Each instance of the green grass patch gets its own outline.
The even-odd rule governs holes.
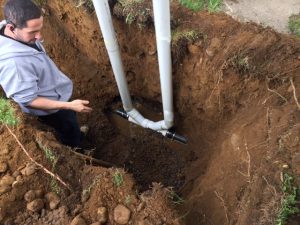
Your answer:
[[[208,4],[207,7],[209,12],[214,12],[219,11],[222,1],[223,0],[208,0]]]
[[[130,195],[127,195],[125,198],[125,205],[130,205],[132,203],[132,199]]]
[[[57,182],[54,178],[51,178],[50,187],[51,191],[55,193],[60,196],[62,192],[62,190],[59,186]]]
[[[113,180],[114,184],[118,187],[120,187],[123,183],[124,182],[122,174],[120,173],[118,169],[117,169],[113,176]]]
[[[11,101],[1,98],[0,99],[0,123],[8,125],[13,126],[17,125],[18,121],[18,120],[15,114],[15,111],[10,102]]]
[[[190,9],[195,12],[200,10],[207,9],[208,9],[209,12],[215,12],[219,10],[222,3],[222,0],[178,0],[180,4],[189,9]]]
[[[285,225],[287,222],[289,217],[296,214],[300,213],[300,209],[297,205],[297,199],[299,196],[300,191],[299,187],[294,186],[293,184],[294,178],[288,174],[286,172],[283,176],[283,181],[282,190],[284,194],[282,199],[281,206],[278,217],[276,221],[276,225]]]
[[[57,156],[55,155],[51,149],[46,146],[43,146],[38,140],[38,144],[40,148],[44,151],[46,159],[52,164],[52,169],[55,169],[56,164],[58,160]]]
[[[167,189],[168,193],[168,197],[170,198],[173,203],[173,204],[178,205],[180,205],[184,203],[184,199],[179,196],[174,190],[170,188],[171,189]]]
[[[46,159],[50,162],[52,166],[52,170],[54,170],[56,166],[56,164],[58,160],[57,156],[54,153],[49,147],[42,145],[40,141],[37,141],[37,142],[39,146],[44,152]],[[52,177],[51,178],[50,187],[51,191],[52,191],[59,195],[63,192],[62,191],[56,180]]]
[[[191,9],[193,11],[198,11],[203,9],[205,5],[205,0],[179,0],[179,3],[187,8]]]
[[[288,26],[292,34],[297,35],[295,36],[300,37],[300,14],[296,15],[293,15],[289,17],[289,21]]]

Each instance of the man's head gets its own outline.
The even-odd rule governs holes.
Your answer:
[[[4,15],[7,22],[6,28],[8,31],[8,35],[13,38],[20,41],[27,43],[34,43],[37,39],[41,39],[41,34],[40,32],[42,28],[43,24],[43,19],[41,9],[32,2],[32,0],[7,0],[4,9]]]

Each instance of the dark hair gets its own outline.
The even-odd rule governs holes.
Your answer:
[[[7,22],[11,24],[15,27],[21,28],[27,27],[27,21],[34,19],[40,18],[42,16],[42,12],[40,8],[31,0],[7,0],[5,5],[4,8],[4,15]]]

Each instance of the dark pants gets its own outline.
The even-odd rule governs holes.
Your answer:
[[[80,147],[81,138],[81,134],[76,115],[76,112],[69,110],[59,110],[58,112],[48,115],[44,116],[40,116],[38,117],[41,122],[45,124],[54,128],[58,137],[62,144],[64,144],[69,146],[73,148],[78,147]]]

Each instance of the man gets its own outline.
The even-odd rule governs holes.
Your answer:
[[[41,30],[43,26],[43,18],[41,9],[34,4],[31,0],[7,0],[4,9],[5,23],[1,22],[0,29],[0,83],[8,98],[11,98],[18,103],[23,112],[38,116],[39,120],[55,128],[62,143],[72,147],[80,147],[81,135],[76,116],[76,112],[91,112],[92,108],[88,107],[89,101],[77,99],[78,100],[69,101],[72,94],[73,86],[72,81],[60,71],[51,59],[47,55],[41,43]]]

